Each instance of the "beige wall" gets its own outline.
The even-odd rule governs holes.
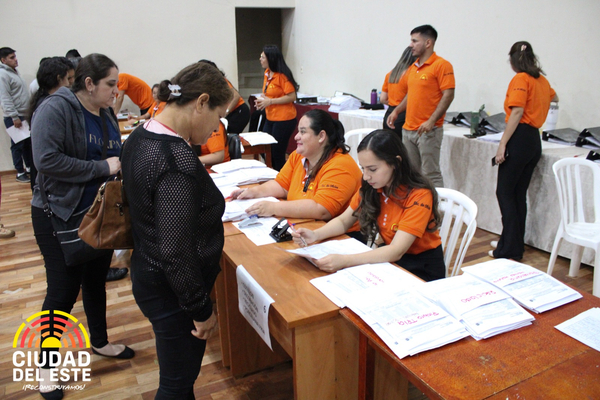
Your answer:
[[[83,54],[98,52],[106,54],[116,61],[121,70],[138,76],[150,84],[172,76],[181,68],[201,58],[211,58],[225,71],[233,84],[237,86],[237,71],[235,25],[235,6],[296,8],[282,12],[283,47],[285,56],[304,93],[330,95],[336,90],[343,90],[367,99],[372,88],[380,89],[384,76],[395,64],[401,52],[408,43],[410,30],[417,25],[431,23],[440,32],[436,48],[439,55],[453,62],[458,89],[451,110],[472,110],[485,103],[488,112],[501,112],[507,85],[513,74],[507,62],[509,46],[517,40],[530,40],[561,100],[558,126],[579,129],[599,125],[600,94],[596,70],[600,62],[600,25],[596,23],[600,15],[600,3],[596,0],[549,1],[517,0],[492,1],[456,0],[450,2],[443,0],[412,2],[393,0],[190,0],[159,1],[123,0],[86,1],[68,0],[0,0],[2,19],[0,26],[1,45],[16,48],[20,64],[19,70],[28,82],[33,80],[40,57],[65,54],[68,49],[76,48]],[[0,170],[12,169],[9,149],[0,133]]]

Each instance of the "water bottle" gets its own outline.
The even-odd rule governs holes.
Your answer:
[[[377,104],[377,91],[376,89],[372,89],[371,94],[371,104]]]
[[[557,102],[551,102],[550,107],[545,123],[543,131],[550,131],[556,129],[558,114],[559,107]]]

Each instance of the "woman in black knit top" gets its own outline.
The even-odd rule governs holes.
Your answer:
[[[160,383],[156,399],[179,399],[194,398],[193,385],[199,373],[207,339],[215,330],[217,322],[209,295],[220,269],[219,261],[224,241],[221,218],[225,207],[224,200],[190,145],[203,145],[219,126],[219,118],[224,116],[232,94],[221,73],[215,68],[205,63],[197,63],[184,68],[170,81],[163,81],[159,88],[159,100],[168,102],[163,112],[134,131],[124,145],[122,168],[126,193],[129,201],[134,240],[134,248],[131,264],[134,297],[141,310],[153,325],[160,370]]]

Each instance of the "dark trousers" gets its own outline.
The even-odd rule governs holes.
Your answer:
[[[402,141],[402,128],[405,122],[406,115],[406,111],[399,114],[394,124],[395,128],[393,129],[387,125],[387,119],[389,115],[393,112],[396,106],[390,106],[386,111],[383,122],[383,128],[394,131],[399,137]]]
[[[193,389],[194,383],[199,374],[206,345],[206,341],[194,337],[191,333],[195,326],[191,317],[180,308],[176,295],[168,288],[157,288],[144,282],[139,282],[133,272],[132,276],[133,284],[132,289],[136,302],[143,313],[151,322],[155,336],[156,350],[159,364],[160,376],[159,387],[155,399],[194,399]]]
[[[227,130],[228,133],[234,133],[238,134],[242,132],[248,123],[250,119],[250,110],[247,104],[244,103],[229,113],[226,117],[228,121],[228,125]]]
[[[70,313],[81,289],[84,309],[87,319],[87,323],[92,346],[99,348],[108,344],[107,335],[106,310],[106,298],[105,279],[111,262],[112,252],[84,264],[70,267],[66,266],[62,250],[58,241],[53,234],[54,230],[51,221],[41,208],[32,207],[32,222],[36,240],[44,259],[46,272],[47,291],[42,310],[58,310]]]
[[[437,248],[425,251],[419,254],[404,254],[402,258],[395,262],[397,264],[425,281],[430,281],[446,278],[446,267],[444,262],[442,246],[440,244]]]
[[[499,165],[496,194],[502,217],[502,233],[497,246],[493,253],[495,258],[510,258],[518,260],[522,258],[524,250],[524,239],[527,209],[527,201],[526,197],[529,184],[535,167],[541,157],[541,141],[538,129],[526,124],[519,124],[506,147],[508,155],[503,163]]]
[[[32,159],[31,142],[31,138],[28,138],[16,143],[11,139],[11,153],[14,167],[20,175],[25,172],[24,163],[29,167],[33,166]],[[12,118],[8,117],[4,117],[4,124],[7,129],[14,125]],[[25,121],[27,119],[23,116],[20,116],[21,121]]]
[[[286,152],[289,140],[296,127],[296,118],[285,121],[273,121],[267,120],[263,128],[263,131],[272,135],[278,142],[277,144],[271,144],[273,170],[274,169],[280,171],[286,161]]]

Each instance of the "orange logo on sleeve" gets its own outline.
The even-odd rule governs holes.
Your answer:
[[[399,224],[393,224],[390,229],[393,232],[397,232],[399,230],[398,225]]]

